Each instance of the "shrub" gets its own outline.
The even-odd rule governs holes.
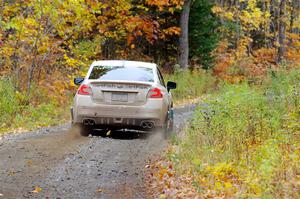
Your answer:
[[[65,104],[58,106],[56,100],[53,100],[48,96],[47,100],[41,101],[38,100],[34,103],[29,103],[28,97],[25,95],[16,91],[15,90],[12,83],[9,79],[1,79],[0,82],[0,134],[4,132],[11,131],[18,129],[26,130],[30,130],[38,127],[58,124],[66,120],[69,115],[69,111],[66,111],[68,108],[69,101],[66,101]],[[42,93],[40,89],[33,85],[34,93],[36,94],[29,97],[34,98],[37,96],[40,98],[45,96],[44,89]]]
[[[225,194],[232,197],[240,197],[293,198],[299,198],[299,187],[297,174],[300,170],[300,155],[299,151],[300,147],[300,71],[272,73],[260,86],[256,85],[250,86],[246,84],[234,85],[224,84],[219,91],[203,102],[198,108],[187,132],[186,138],[179,145],[179,152],[172,156],[177,158],[176,163],[181,162],[179,168],[190,168],[194,176],[195,184],[206,194],[211,193],[215,196]]]
[[[12,84],[11,81],[10,81],[6,79],[0,79],[0,127],[2,127],[7,123],[11,122],[15,115],[20,109],[20,104],[19,106],[17,95],[19,93],[16,93]]]
[[[165,79],[168,81],[175,81],[177,84],[177,89],[173,91],[172,92],[173,98],[176,103],[186,100],[191,100],[197,98],[198,98],[209,91],[213,89],[216,84],[216,78],[213,77],[210,72],[202,70],[195,70],[191,71],[177,71],[172,75],[165,75]]]

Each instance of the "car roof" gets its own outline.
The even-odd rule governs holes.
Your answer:
[[[140,67],[151,68],[155,68],[157,65],[154,63],[144,62],[136,61],[118,60],[102,60],[100,61],[94,61],[92,65],[93,67],[96,66],[116,66],[133,67]]]

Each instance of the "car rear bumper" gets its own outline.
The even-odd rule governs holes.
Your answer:
[[[143,126],[144,122],[148,122],[153,123],[155,127],[163,127],[167,113],[167,110],[164,110],[163,101],[159,99],[152,99],[147,101],[144,105],[137,106],[119,105],[96,104],[91,101],[90,103],[79,104],[75,104],[72,112],[73,116],[73,123],[86,123],[88,126],[90,121],[91,125],[101,125],[105,126],[107,125],[111,126],[134,127],[138,127]]]

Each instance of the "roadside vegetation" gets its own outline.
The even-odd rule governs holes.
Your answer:
[[[262,81],[258,83],[243,82],[236,84],[220,83],[219,88],[199,105],[192,120],[185,130],[179,137],[173,139],[173,144],[167,155],[167,159],[154,165],[158,171],[155,176],[157,182],[164,180],[164,183],[151,184],[160,187],[162,196],[167,198],[181,196],[196,195],[207,198],[221,197],[232,198],[299,198],[300,145],[300,70],[282,71],[277,72],[273,71]],[[185,184],[177,184],[186,179]],[[187,184],[193,188],[187,189]],[[177,187],[182,185],[182,189]]]
[[[195,103],[199,102],[202,98],[205,95],[209,93],[214,90],[217,84],[217,79],[208,71],[203,70],[199,70],[185,71],[179,70],[174,72],[174,74],[166,74],[165,77],[166,81],[175,81],[177,84],[177,88],[174,90],[172,90],[172,94],[175,106],[177,105],[181,105]]]
[[[59,102],[57,98],[47,101],[49,92],[46,90],[42,90],[34,86],[35,87],[31,88],[35,90],[31,93],[37,93],[27,97],[24,93],[15,92],[13,85],[9,79],[0,79],[0,136],[2,133],[15,132],[21,132],[30,130],[35,129],[41,127],[54,125],[61,124],[65,122],[69,121],[69,114],[70,100],[63,101]],[[35,104],[28,102],[33,100],[29,98],[34,98]]]

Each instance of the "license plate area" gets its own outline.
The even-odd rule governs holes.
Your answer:
[[[128,102],[128,93],[112,93],[111,98],[112,101],[117,102]]]

